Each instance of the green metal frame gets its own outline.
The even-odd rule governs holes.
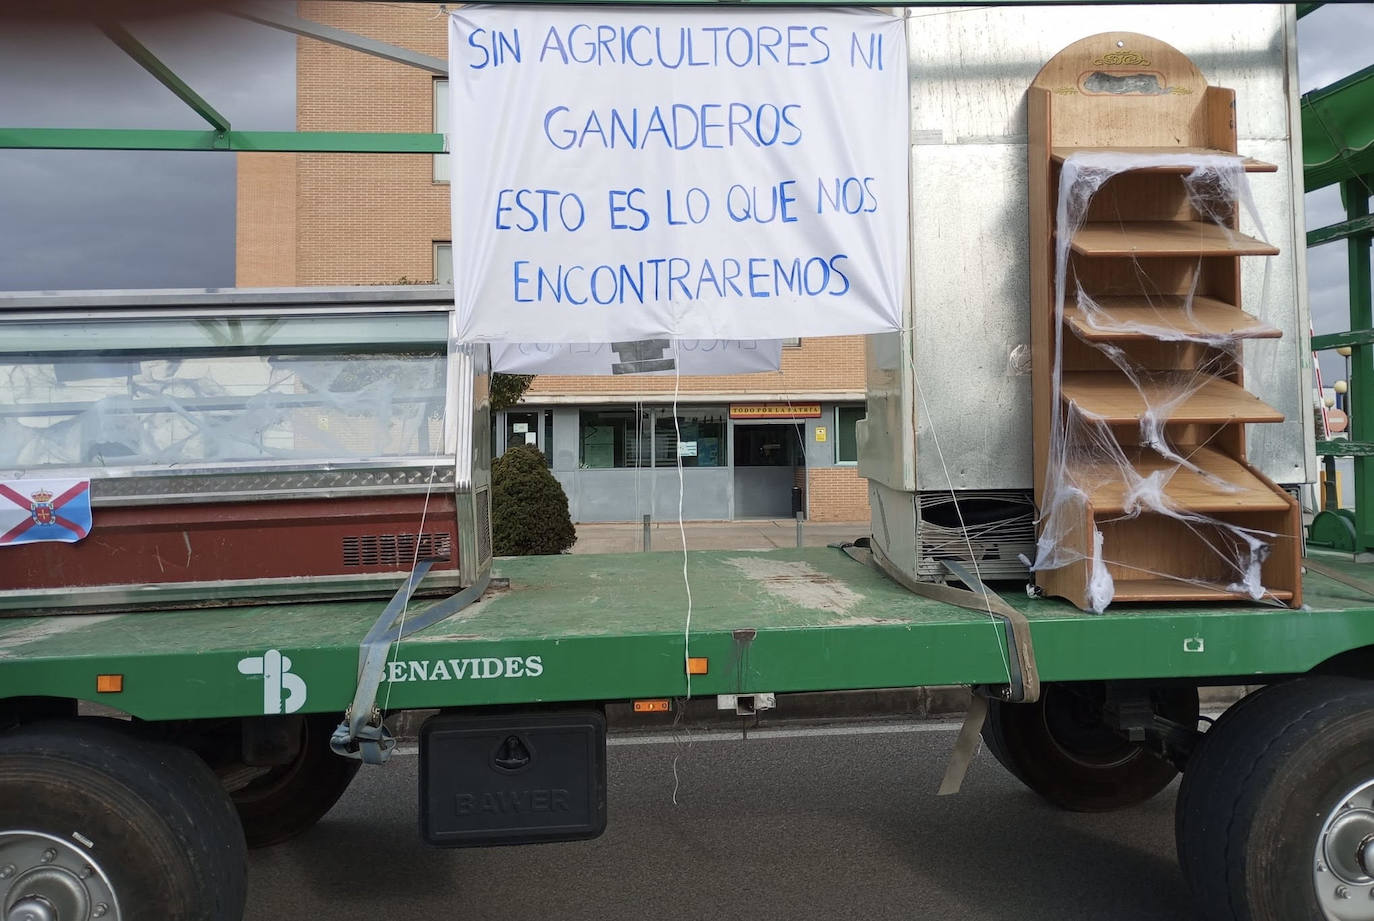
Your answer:
[[[191,151],[410,154],[444,153],[444,135],[428,133],[247,131],[228,130],[224,131],[122,129],[0,128],[0,149],[77,149],[100,150]]]
[[[121,25],[113,22],[99,23],[99,28],[109,39],[204,119],[219,133],[227,132],[230,128],[229,121],[199,95]]]
[[[0,128],[0,149],[55,149],[331,153],[431,154],[444,152],[444,137],[438,134],[326,132],[234,131],[226,119],[122,26],[113,22],[100,22],[99,27],[115,43],[212,126],[211,132],[134,129],[103,130],[99,129]],[[681,6],[811,6],[870,7],[873,3],[860,0],[652,0],[656,5]],[[1090,6],[1128,4],[1138,0],[971,0],[968,6]],[[349,33],[296,19],[312,27],[311,37],[337,42]],[[281,28],[281,16],[258,16],[249,8],[233,15]],[[949,0],[897,0],[895,7],[946,6]],[[584,3],[588,0],[510,0],[521,5]],[[374,55],[383,44],[363,37],[355,37],[369,47],[354,46]],[[612,6],[639,3],[644,0],[591,0],[595,4]],[[1298,16],[1304,16],[1324,3],[1298,3]],[[1258,4],[1268,0],[1222,0],[1235,5]],[[1163,0],[1170,3],[1189,4],[1206,0]],[[1333,0],[1338,3],[1362,0]]]
[[[540,702],[621,700],[685,696],[683,556],[675,551],[616,555],[530,557],[499,561],[497,574],[511,580],[508,589],[397,644],[389,670],[401,679],[382,683],[377,703],[386,710]],[[834,549],[693,552],[688,558],[695,591],[689,655],[708,659],[708,672],[691,678],[692,695],[1007,683],[1006,633],[989,615],[922,598]],[[93,618],[54,616],[0,620],[0,698],[34,695],[94,700],[145,719],[231,717],[265,713],[263,678],[239,667],[241,661],[276,649],[308,688],[302,712],[341,712],[352,699],[358,675],[358,643],[386,602],[381,600],[133,613]],[[1350,649],[1374,645],[1374,596],[1311,572],[1304,580],[1305,612],[1254,604],[1114,608],[1109,615],[1084,614],[1061,600],[1006,596],[1029,619],[1041,681],[1195,679],[1242,683],[1304,672]],[[97,694],[97,675],[121,674],[122,692]],[[1347,561],[1340,565],[1358,580],[1359,566]]]
[[[229,121],[118,22],[100,21],[96,26],[118,47],[207,122],[211,130],[23,128],[0,128],[0,149],[36,149],[336,153],[403,154],[443,154],[446,140],[440,133],[357,132],[240,131],[232,129]],[[355,35],[361,51],[433,69],[436,60]],[[320,39],[337,43],[347,42],[350,34],[286,16],[301,27],[314,27],[324,32]],[[240,13],[250,20],[268,23],[282,18],[274,13],[270,18],[257,17],[247,8]]]
[[[1312,231],[1307,234],[1307,245],[1310,247],[1351,237],[1374,229],[1374,217],[1367,216],[1349,220]],[[1353,345],[1358,343],[1354,340],[1355,333],[1344,333],[1312,338],[1314,348],[1332,348],[1345,344]],[[1336,341],[1341,336],[1348,337],[1347,341]],[[1366,344],[1364,341],[1357,344]]]
[[[1350,379],[1347,383],[1350,425],[1349,440],[1318,440],[1316,453],[1326,459],[1328,481],[1334,479],[1333,457],[1347,456],[1354,458],[1354,512],[1337,508],[1333,484],[1328,486],[1327,508],[1318,513],[1309,530],[1309,539],[1315,543],[1350,552],[1374,550],[1374,300],[1371,293],[1371,240],[1374,236],[1374,217],[1370,212],[1370,198],[1374,191],[1374,66],[1303,96],[1301,109],[1304,137],[1304,178],[1307,191],[1339,183],[1347,220],[1308,233],[1308,247],[1346,240],[1349,278],[1349,331],[1312,337],[1312,348],[1318,351],[1350,346]]]
[[[1340,182],[1374,173],[1374,118],[1370,117],[1374,100],[1374,65],[1348,76],[1333,84],[1304,94],[1301,100],[1301,115],[1303,134],[1304,181],[1307,192]]]
[[[1003,684],[1008,680],[1006,638],[1001,626],[982,614],[922,599],[832,550],[691,553],[692,582],[710,589],[697,596],[687,651],[710,661],[709,672],[689,680],[684,672],[682,556],[674,553],[623,556],[526,558],[499,563],[512,588],[401,642],[393,665],[405,679],[384,682],[378,701],[387,709],[672,696],[957,684]],[[275,649],[309,688],[301,712],[340,712],[357,686],[358,643],[377,616],[381,601],[0,619],[0,697],[41,696],[94,700],[145,719],[243,716],[272,712],[264,679],[250,663]],[[1124,607],[1105,616],[1085,614],[1060,601],[1010,598],[1029,617],[1041,680],[1186,679],[1244,681],[1302,673],[1345,651],[1374,646],[1374,588],[1358,589],[1360,569],[1350,563],[1342,582],[1310,572],[1303,582],[1307,612],[1257,605]],[[1359,506],[1374,511],[1374,337],[1370,302],[1368,176],[1370,105],[1370,70],[1303,98],[1309,189],[1340,180],[1347,197],[1347,222],[1312,233],[1310,245],[1346,238],[1352,256],[1352,332],[1316,342],[1353,345],[1354,443],[1320,442],[1319,453],[1356,455]],[[211,124],[208,131],[165,131],[22,128],[0,129],[0,148],[250,151],[435,154],[445,149],[440,134],[238,131],[145,49],[116,29],[112,38]],[[97,694],[97,675],[122,675],[122,691]],[[778,565],[815,573],[802,579],[768,578]],[[1042,0],[976,0],[977,5],[1038,5]],[[453,678],[462,661],[484,677]],[[785,0],[786,5],[838,5],[830,0]],[[947,0],[905,0],[901,6],[943,5]],[[1361,540],[1374,539],[1361,517]],[[524,675],[505,675],[513,661]],[[659,0],[692,5],[702,0]]]

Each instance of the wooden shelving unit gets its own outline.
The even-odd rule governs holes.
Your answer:
[[[1091,315],[1077,304],[1065,306],[1065,320],[1077,338],[1092,342],[1118,342],[1176,337],[1245,339],[1280,338],[1281,331],[1234,306],[1210,297],[1196,295],[1190,300],[1183,295],[1127,296],[1103,296],[1096,301],[1096,309]]]
[[[1087,223],[1074,235],[1071,246],[1075,253],[1086,256],[1162,257],[1167,256],[1201,257],[1214,256],[1276,255],[1280,251],[1271,245],[1235,232],[1230,232],[1214,223],[1205,221],[1129,221],[1115,222],[1098,221]]]
[[[1118,371],[1065,371],[1062,376],[1061,399],[1066,403],[1075,404],[1081,411],[1115,425],[1136,423],[1152,407],[1169,404],[1169,422],[1173,424],[1217,424],[1281,422],[1284,416],[1232,381],[1196,372],[1163,371],[1135,380]]]
[[[1161,152],[1159,147],[1055,147],[1052,152],[1053,161],[1059,166],[1068,156],[1077,153],[1117,153],[1130,155]],[[1199,147],[1169,147],[1168,153],[1192,156],[1229,155],[1235,152],[1211,148]],[[1184,164],[1145,166],[1138,171],[1144,173],[1158,173],[1181,174],[1191,171],[1192,166]],[[1242,161],[1245,172],[1276,172],[1278,166],[1246,157]]]
[[[1287,509],[1286,496],[1275,493],[1267,483],[1238,461],[1210,448],[1200,448],[1184,458],[1194,469],[1146,449],[1137,448],[1126,451],[1126,459],[1143,479],[1162,473],[1167,478],[1161,489],[1168,501],[1190,511],[1209,513],[1258,510],[1273,512]],[[1090,460],[1079,468],[1079,482],[1085,488],[1094,511],[1100,514],[1119,515],[1127,511],[1129,497],[1134,483],[1123,477],[1116,463],[1093,464]]]
[[[1161,41],[1133,33],[1104,33],[1075,42],[1048,62],[1029,89],[1027,101],[1030,171],[1032,330],[1036,504],[1068,564],[1035,573],[1040,588],[1089,610],[1104,604],[1092,585],[1094,573],[1111,575],[1111,603],[1250,600],[1256,566],[1265,601],[1300,605],[1300,511],[1296,501],[1247,462],[1244,424],[1280,422],[1284,416],[1245,389],[1239,358],[1241,340],[1279,337],[1281,331],[1242,310],[1239,260],[1278,254],[1277,248],[1239,232],[1234,201],[1222,221],[1196,210],[1183,181],[1195,166],[1217,156],[1237,156],[1233,90],[1210,86],[1189,59]],[[1099,154],[1137,161],[1104,181],[1074,227],[1056,227],[1060,182],[1065,166]],[[1067,275],[1062,305],[1055,289],[1057,245],[1066,247]],[[1247,173],[1275,172],[1276,166],[1244,157],[1239,163]],[[1079,287],[1093,303],[1078,304]]]

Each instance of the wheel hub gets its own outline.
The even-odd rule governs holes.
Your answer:
[[[118,904],[107,875],[83,844],[31,830],[0,830],[0,921],[121,921]]]
[[[1315,856],[1314,883],[1318,900],[1328,921],[1374,921],[1374,779],[1349,792],[1327,813],[1319,836]]]
[[[43,898],[34,896],[23,898],[10,909],[8,921],[58,921],[58,914],[50,902]]]
[[[1056,688],[1045,692],[1043,709],[1046,731],[1051,741],[1064,757],[1090,768],[1110,768],[1128,763],[1138,755],[1138,746],[1127,741],[1106,725],[1102,718],[1101,700],[1078,693]]]

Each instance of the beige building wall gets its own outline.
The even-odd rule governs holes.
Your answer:
[[[809,514],[813,521],[867,521],[870,516],[867,479],[859,476],[857,466],[836,466],[832,467],[812,467],[808,469]]]
[[[434,181],[432,155],[301,154],[299,158],[297,267],[299,285],[364,284],[427,281],[434,279],[433,245],[450,237],[448,185]],[[297,124],[299,130],[427,132],[433,131],[433,77],[423,71],[315,40],[297,40]],[[446,56],[446,22],[437,5],[334,2],[301,2],[298,7],[301,17],[442,58]]]
[[[236,225],[236,284],[241,287],[289,286],[296,284],[297,206],[296,155],[276,153],[237,154]]]
[[[696,396],[715,394],[777,399],[789,394],[846,399],[861,399],[865,388],[865,365],[863,336],[801,339],[800,347],[783,349],[781,371],[727,376],[683,376],[677,382],[672,375],[591,377],[537,376],[528,393],[529,397],[582,394],[672,394],[677,386],[681,393]]]
[[[241,286],[367,284],[431,281],[434,277],[434,245],[450,240],[449,184],[435,181],[433,155],[285,154],[239,154],[237,283]],[[423,71],[303,37],[297,41],[297,129],[303,131],[430,132],[434,126],[434,78]],[[684,376],[678,384],[683,394],[775,400],[861,400],[865,386],[863,337],[803,340],[799,348],[785,348],[780,372],[718,377]],[[437,4],[388,4],[300,0],[297,11],[304,18],[442,58],[446,56],[447,23]],[[672,394],[676,383],[671,376],[579,378],[540,376],[526,396],[527,403],[577,400],[586,405],[636,394]],[[867,519],[866,489],[852,467],[811,470],[811,514],[819,520]]]

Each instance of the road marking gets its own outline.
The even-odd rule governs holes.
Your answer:
[[[607,746],[623,746],[752,741],[799,738],[857,736],[861,735],[936,732],[957,732],[962,725],[962,721],[922,721],[853,726],[831,726],[788,728],[761,728],[745,732],[738,730],[686,729],[676,732],[655,732],[633,731],[608,736]],[[418,753],[418,744],[406,743],[397,746],[392,755],[414,755]]]

